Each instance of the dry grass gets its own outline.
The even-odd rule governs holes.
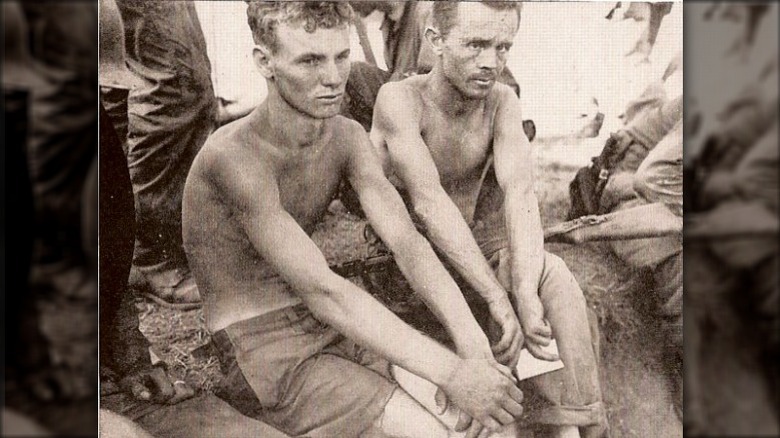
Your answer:
[[[573,246],[552,243],[547,249],[565,260],[584,291],[588,304],[597,315],[601,331],[602,384],[613,436],[681,436],[681,427],[671,408],[671,401],[661,366],[661,339],[657,324],[652,320],[652,308],[645,279],[622,264],[600,244]],[[205,328],[202,311],[179,312],[148,303],[139,303],[142,330],[162,359],[168,363],[173,373],[194,386],[210,390],[221,376],[216,357],[195,357],[191,351],[207,343],[209,336]],[[569,205],[568,184],[577,169],[545,161],[545,149],[559,146],[559,142],[539,139],[537,145],[536,191],[539,198],[543,224],[553,224],[563,220]],[[332,264],[363,256],[362,234],[363,222],[348,214],[339,203],[334,203],[324,221],[313,237]]]

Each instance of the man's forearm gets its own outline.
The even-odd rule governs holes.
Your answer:
[[[430,245],[426,239],[417,233],[413,233],[401,242],[387,243],[394,255],[399,268],[412,287],[420,296],[429,308],[448,331],[458,346],[468,343],[483,342],[487,346],[487,337],[482,331],[466,302],[458,286],[443,266]]]
[[[307,294],[301,297],[316,317],[331,326],[350,339],[386,358],[390,361],[440,386],[445,383],[456,366],[458,358],[455,354],[433,340],[423,335],[405,323],[370,295],[349,281],[334,274],[328,276],[321,286],[325,292],[316,294]]]
[[[445,199],[423,202],[416,209],[425,224],[430,239],[446,257],[448,261],[478,294],[489,303],[498,301],[507,297],[507,292],[499,282],[480,249],[460,211],[448,197]]]
[[[543,232],[537,198],[533,192],[525,193],[511,188],[505,191],[505,207],[506,223],[510,241],[512,284],[512,292],[517,301],[518,305],[525,300],[538,296],[538,287],[543,270],[544,244]]]

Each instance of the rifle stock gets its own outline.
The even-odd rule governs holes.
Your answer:
[[[573,244],[591,241],[622,240],[657,237],[682,233],[683,222],[681,217],[676,216],[664,205],[660,203],[654,203],[602,215],[594,215],[586,216],[544,228],[545,243],[569,243]]]

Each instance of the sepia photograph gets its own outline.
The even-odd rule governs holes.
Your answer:
[[[1,2],[3,26],[3,238],[4,377],[1,436],[161,438],[188,437],[589,437],[780,436],[778,207],[780,200],[778,129],[778,3],[769,1],[530,1],[10,0]]]
[[[682,436],[682,252],[683,4],[670,2],[244,1],[222,2],[99,0],[100,167],[100,436],[524,437]]]

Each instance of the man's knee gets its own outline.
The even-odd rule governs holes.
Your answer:
[[[449,436],[447,428],[403,389],[397,388],[388,401],[382,414],[363,436],[374,438],[429,438],[445,438]]]
[[[549,253],[545,253],[543,280],[540,292],[543,302],[558,302],[567,306],[585,306],[586,303],[584,295],[576,279],[569,269],[565,262],[559,256]]]

